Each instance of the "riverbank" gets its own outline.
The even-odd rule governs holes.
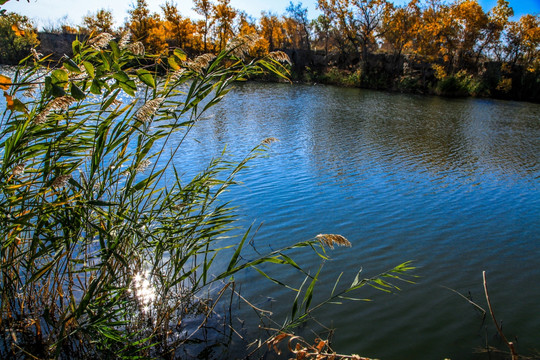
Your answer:
[[[396,56],[385,54],[369,54],[366,62],[351,60],[355,64],[347,66],[340,65],[339,54],[320,54],[313,52],[286,50],[292,62],[291,71],[292,80],[301,83],[317,83],[347,87],[388,91],[392,92],[434,95],[448,97],[474,97],[533,102],[540,103],[540,73],[516,64],[512,65],[501,61],[485,61],[465,69],[454,72],[439,64],[433,64],[425,62],[413,56],[404,55]]]

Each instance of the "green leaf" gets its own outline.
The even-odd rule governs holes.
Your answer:
[[[298,300],[303,287],[309,277],[310,276],[306,276],[302,284],[298,290],[294,301],[293,304],[291,318],[291,320],[294,320],[298,309]]]
[[[227,272],[231,271],[236,265],[239,256],[245,242],[251,229],[251,225],[244,235],[236,250],[231,259],[227,268]]]
[[[312,298],[315,285],[318,280],[318,277],[321,270],[323,266],[323,264],[321,264],[316,274],[313,278],[308,288],[304,297],[305,309],[306,313],[309,308]]]
[[[70,90],[70,92],[73,98],[74,98],[77,100],[84,100],[86,97],[85,93],[76,85],[73,83],[71,83]]]
[[[67,72],[61,69],[56,69],[58,70],[54,70],[51,74],[51,83],[59,87],[64,88],[66,87],[69,80],[69,78]]]
[[[169,66],[174,70],[176,70],[180,69],[180,67],[176,61],[174,56],[170,56],[168,59]]]
[[[86,71],[91,78],[94,78],[95,76],[95,69],[93,65],[89,62],[85,61],[84,63],[83,61],[83,65]]]
[[[175,49],[173,53],[178,59],[182,61],[186,61],[187,57],[186,53],[182,50],[177,48],[178,49]]]
[[[102,82],[97,79],[94,79],[92,82],[90,89],[91,94],[100,95],[101,93]]]
[[[116,42],[114,41],[110,41],[109,43],[109,47],[110,45],[112,51],[113,57],[114,60],[118,60],[120,56],[121,53],[119,48]]]
[[[352,288],[355,287],[361,283],[360,276],[360,275],[362,271],[362,269],[360,269],[356,275],[355,278],[352,283],[350,287]]]
[[[120,91],[120,89],[117,89],[103,104],[101,108],[103,110],[107,109],[114,101],[119,93]]]
[[[155,82],[153,75],[148,71],[143,69],[139,69],[136,73],[140,81],[150,87],[155,88],[156,85]]]
[[[81,71],[77,65],[73,60],[69,59],[65,61],[64,60],[63,66],[68,70],[72,72],[79,73],[81,73]]]
[[[131,96],[135,96],[135,92],[137,89],[135,82],[129,78],[129,77],[126,73],[122,71],[119,71],[114,74],[113,73],[113,78],[117,81],[119,85],[127,94]]]
[[[76,55],[80,54],[81,50],[81,42],[77,40],[74,40],[72,43],[72,50],[74,55]]]

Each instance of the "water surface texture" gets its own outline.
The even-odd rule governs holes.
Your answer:
[[[318,295],[328,294],[339,272],[348,283],[360,267],[367,277],[408,260],[413,260],[418,269],[416,285],[403,284],[401,293],[389,294],[368,290],[358,296],[371,298],[373,302],[354,302],[326,308],[317,314],[325,324],[335,329],[334,346],[339,352],[386,359],[474,359],[473,350],[488,343],[504,348],[496,336],[491,319],[485,319],[466,301],[445,287],[461,292],[486,309],[482,283],[482,270],[487,271],[493,305],[508,338],[518,338],[518,351],[529,354],[540,347],[540,266],[540,105],[480,99],[449,99],[320,86],[248,83],[236,87],[212,113],[211,117],[196,128],[176,161],[189,173],[226,147],[236,157],[246,153],[266,137],[275,137],[280,141],[272,144],[267,157],[254,161],[252,167],[240,177],[244,184],[225,195],[238,206],[243,225],[263,223],[254,240],[259,250],[268,250],[311,238],[320,233],[338,233],[348,238],[354,246],[331,251],[332,260],[326,263]],[[289,312],[293,294],[270,286],[257,275],[247,275],[243,295],[261,304],[270,302],[275,315],[283,319]],[[273,274],[278,278],[298,283],[298,274]],[[250,309],[246,309],[245,317],[254,316]],[[317,261],[310,255],[306,262]]]

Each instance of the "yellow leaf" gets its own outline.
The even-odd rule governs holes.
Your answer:
[[[25,31],[18,28],[17,24],[13,24],[11,27],[11,28],[14,32],[16,36],[20,37],[25,35]]]
[[[0,75],[0,89],[4,90],[8,90],[9,87],[11,83],[12,83],[10,78],[3,75]]]
[[[8,109],[12,108],[14,105],[13,97],[8,94],[4,91],[4,97],[6,98],[7,106]]]

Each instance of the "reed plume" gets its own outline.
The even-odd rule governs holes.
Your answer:
[[[237,57],[243,60],[249,52],[261,38],[258,34],[246,34],[233,38],[227,46],[226,50],[231,52],[232,55]]]
[[[41,124],[45,122],[47,117],[51,111],[57,110],[62,111],[67,111],[72,103],[76,101],[73,97],[69,96],[64,96],[53,99],[40,113],[39,113],[34,117],[33,122],[36,124]]]
[[[88,44],[92,47],[97,50],[100,50],[104,48],[108,45],[110,41],[114,39],[114,36],[109,33],[104,32],[98,35],[94,38],[90,40],[89,40]]]
[[[292,63],[289,57],[285,52],[281,51],[273,51],[268,54],[268,58],[269,58],[276,61],[284,63],[289,63],[287,64],[292,65]]]
[[[127,45],[126,49],[133,54],[137,56],[143,56],[145,53],[145,48],[142,42],[138,41],[131,44]]]
[[[274,142],[280,141],[277,138],[273,137],[267,137],[269,138],[265,138],[261,143],[265,145],[268,145]]]
[[[206,53],[208,54],[204,54],[197,57],[192,61],[188,62],[187,66],[191,69],[196,72],[201,73],[203,69],[207,68],[209,65],[216,57],[214,54]]]
[[[153,115],[156,113],[164,99],[160,97],[159,97],[145,103],[135,114],[135,118],[140,121],[144,123],[147,123],[151,121]]]
[[[128,31],[127,31],[123,33],[118,45],[120,49],[125,49],[129,46],[132,34]]]
[[[340,246],[350,247],[352,246],[350,242],[344,237],[340,235],[336,234],[320,234],[315,237],[315,238],[321,242],[322,244],[327,246],[331,248],[332,249],[334,248],[334,244]]]

